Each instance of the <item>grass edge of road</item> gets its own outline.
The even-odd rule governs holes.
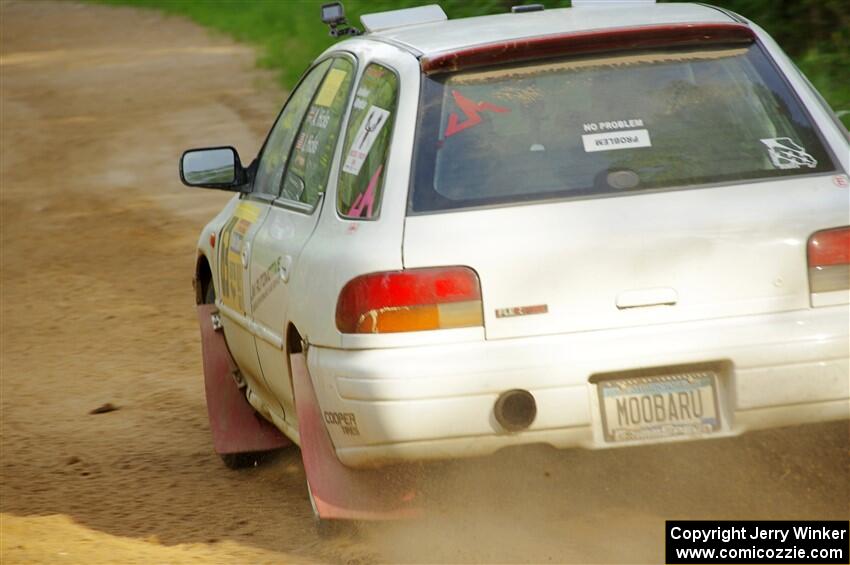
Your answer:
[[[295,84],[303,71],[316,56],[338,40],[329,36],[319,17],[320,2],[306,0],[290,1],[258,0],[251,2],[242,0],[87,0],[98,4],[117,5],[158,10],[169,15],[182,16],[206,27],[224,33],[238,41],[250,44],[258,48],[257,66],[275,71],[282,86],[287,90]],[[791,58],[824,97],[846,126],[850,129],[850,81],[843,80],[842,70],[850,66],[850,44],[835,38],[832,44],[813,43]],[[507,6],[517,2],[512,0],[440,0],[440,3],[451,18],[507,12]],[[349,21],[359,23],[360,14],[420,5],[426,0],[346,0],[345,5]],[[569,5],[569,0],[550,0],[546,6],[551,8]],[[759,14],[745,13],[756,23],[770,19],[766,13],[762,19]],[[714,0],[718,4],[735,4],[734,0]],[[773,36],[782,45],[782,37]]]

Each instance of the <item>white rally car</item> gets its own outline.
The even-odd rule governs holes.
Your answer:
[[[537,443],[593,449],[734,435],[762,428],[850,417],[850,205],[848,133],[802,74],[763,29],[736,14],[706,5],[576,1],[571,9],[520,8],[513,13],[448,21],[438,5],[363,16],[364,35],[346,25],[339,4],[322,6],[333,35],[349,36],[318,57],[293,90],[258,156],[246,169],[231,147],[187,151],[180,164],[185,184],[238,192],[200,234],[195,282],[203,335],[208,404],[216,448],[232,466],[245,461],[245,454],[294,442],[301,447],[314,508],[321,518],[376,517],[412,503],[416,494],[382,485],[379,471],[389,464],[484,455],[508,446]]]

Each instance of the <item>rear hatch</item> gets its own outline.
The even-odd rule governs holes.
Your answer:
[[[416,160],[403,248],[405,268],[463,264],[476,270],[480,278],[487,338],[504,338],[794,310],[809,307],[805,242],[815,230],[847,224],[848,191],[834,184],[835,163],[805,111],[757,44],[659,49],[503,66],[426,77],[417,133]]]

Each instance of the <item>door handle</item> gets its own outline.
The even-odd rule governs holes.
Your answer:
[[[639,289],[624,291],[617,295],[616,302],[617,309],[624,309],[644,307],[666,305],[671,306],[676,304],[678,300],[678,295],[675,289],[666,287],[661,287],[657,288]]]
[[[289,255],[285,255],[287,256],[282,257],[280,265],[280,276],[283,282],[288,282],[290,273],[290,269],[292,264],[292,257]]]
[[[244,243],[240,255],[241,261],[243,268],[247,268],[249,264],[249,260],[250,254],[249,247],[250,247],[248,243]]]

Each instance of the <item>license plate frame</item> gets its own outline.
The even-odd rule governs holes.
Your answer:
[[[717,433],[722,430],[723,417],[719,400],[719,379],[717,370],[705,368],[683,369],[665,372],[612,375],[596,381],[603,440],[610,444],[649,441],[664,441],[685,437],[695,437]],[[622,425],[625,418],[626,426]]]

